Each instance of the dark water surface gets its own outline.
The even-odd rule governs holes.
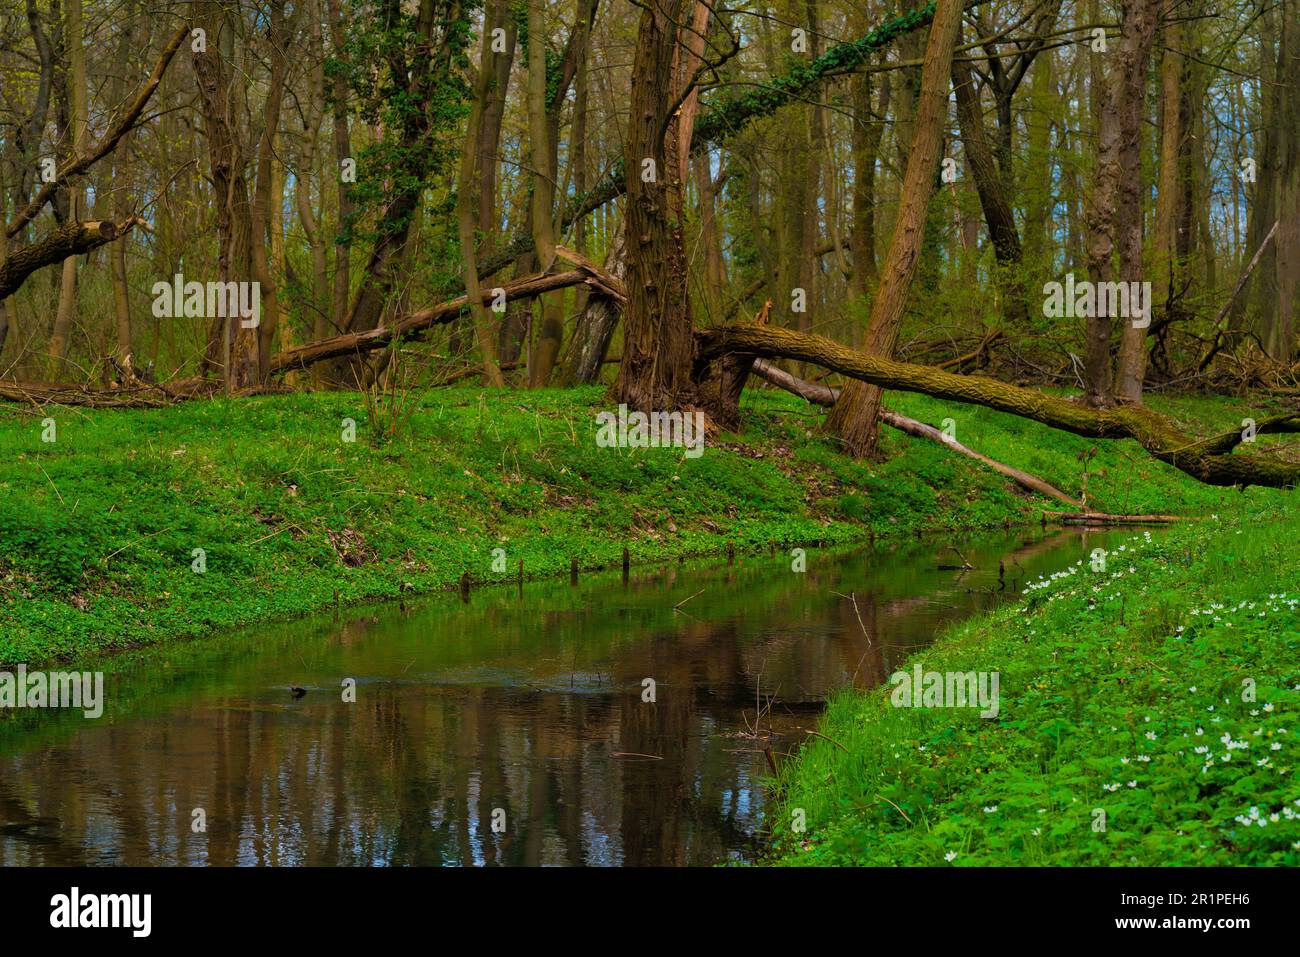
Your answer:
[[[816,722],[825,695],[844,684],[877,685],[942,625],[1014,596],[1025,582],[1115,546],[1134,532],[1011,531],[956,543],[974,570],[939,569],[964,562],[944,541],[842,553],[808,550],[806,574],[792,572],[790,554],[739,557],[731,567],[678,566],[583,577],[578,585],[553,582],[477,590],[466,605],[447,595],[276,626],[85,666],[105,670],[105,711],[96,721],[68,711],[24,712],[0,724],[0,865],[161,864],[331,865],[412,864],[699,865],[750,857],[759,848],[768,747],[779,764]],[[356,679],[356,703],[344,702],[341,681]],[[206,834],[192,830],[195,808],[206,817]],[[655,703],[643,702],[645,678],[654,679]],[[504,833],[493,833],[494,809],[504,811]]]

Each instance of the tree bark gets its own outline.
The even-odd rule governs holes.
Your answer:
[[[1119,243],[1119,276],[1122,281],[1143,282],[1143,188],[1141,153],[1146,83],[1151,51],[1158,19],[1160,0],[1133,0],[1131,8],[1126,8],[1123,28],[1126,33],[1120,60],[1122,93],[1114,103],[1120,114],[1120,137],[1118,206],[1115,211]],[[1117,363],[1114,400],[1122,402],[1141,403],[1147,358],[1146,342],[1151,322],[1152,304],[1148,301],[1142,318],[1124,320]],[[1131,58],[1124,53],[1131,47]]]
[[[627,295],[623,359],[615,389],[620,402],[641,412],[681,408],[695,400],[691,373],[692,327],[682,226],[683,206],[679,128],[675,109],[684,91],[677,88],[676,75],[679,25],[685,17],[687,0],[651,0],[641,13],[634,53],[629,121],[624,163],[629,172],[625,221],[627,240]]]
[[[569,385],[587,384],[595,382],[622,312],[620,301],[612,297],[589,292],[584,310],[580,314],[572,338],[565,380]],[[625,232],[621,229],[616,232],[604,264],[605,272],[621,284],[626,275]]]
[[[462,296],[398,318],[384,326],[361,332],[343,334],[283,351],[271,359],[272,374],[283,373],[292,369],[304,369],[317,362],[342,358],[356,358],[375,350],[384,348],[398,339],[409,340],[417,339],[431,327],[456,321],[468,312],[468,297]],[[593,292],[610,298],[617,303],[622,302],[624,293],[619,283],[603,271],[586,265],[579,265],[578,269],[544,274],[535,274],[508,282],[501,287],[509,299],[524,300],[582,283],[589,285]],[[480,289],[480,302],[490,302],[493,292],[489,289]]]
[[[550,268],[555,256],[554,196],[556,188],[557,164],[548,115],[547,82],[546,33],[542,0],[527,0],[528,41],[527,104],[529,139],[529,161],[531,168],[531,225],[538,271],[545,272]],[[534,388],[546,386],[560,347],[563,330],[554,301],[543,296],[536,304],[541,317],[529,353],[529,385]]]
[[[1095,283],[1112,282],[1117,276],[1113,257],[1119,244],[1119,281],[1141,281],[1140,155],[1143,97],[1148,62],[1156,23],[1156,0],[1123,0],[1120,47],[1113,56],[1112,71],[1099,112],[1097,172],[1088,214],[1092,229],[1088,244],[1089,277]],[[1117,379],[1112,370],[1110,348],[1115,325],[1115,317],[1095,314],[1086,321],[1085,398],[1090,406],[1100,408],[1111,404],[1117,397],[1129,401],[1140,401],[1141,381],[1134,383],[1132,366]],[[1147,328],[1134,325],[1126,319],[1122,339],[1129,344],[1122,347],[1131,353],[1134,348],[1143,348]]]
[[[1002,288],[1004,316],[1014,328],[1028,328],[1029,316],[1024,284],[1021,280],[1022,250],[1013,211],[1005,193],[992,150],[986,138],[982,111],[969,63],[953,61],[952,78],[958,119],[965,158],[976,187],[998,267],[995,279]]]
[[[66,19],[64,26],[63,44],[69,60],[69,91],[72,110],[71,125],[71,156],[80,156],[86,148],[88,115],[85,55],[81,0],[67,0]],[[77,309],[77,266],[75,257],[69,257],[62,263],[62,279],[55,320],[48,348],[51,373],[59,371],[66,356],[73,316]],[[85,214],[85,189],[79,185],[67,188],[71,219],[81,219]],[[52,374],[51,378],[58,378],[58,374]]]
[[[86,253],[117,238],[143,221],[135,218],[130,218],[123,223],[115,224],[110,221],[70,221],[54,230],[37,242],[10,252],[7,259],[0,266],[0,300],[15,293],[30,274],[41,268],[63,261],[69,257]]]
[[[482,214],[481,195],[486,167],[495,168],[495,157],[484,157],[481,151],[481,125],[487,110],[493,74],[491,68],[490,38],[490,21],[482,45],[479,68],[473,89],[473,99],[459,173],[456,210],[461,254],[465,268],[467,300],[471,307],[472,322],[481,355],[484,383],[497,388],[505,385],[497,357],[490,310],[484,305],[477,275],[477,239],[481,226],[479,218]]]
[[[881,283],[872,305],[864,350],[873,355],[892,356],[904,312],[908,291],[917,267],[942,139],[952,56],[959,30],[962,7],[961,0],[938,0],[923,61],[921,89],[916,114],[915,125],[893,237],[882,271]],[[880,388],[851,382],[844,390],[825,423],[825,430],[839,438],[846,453],[856,458],[876,454],[878,444],[877,418],[881,397]]]

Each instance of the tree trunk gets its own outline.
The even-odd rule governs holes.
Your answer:
[[[1092,228],[1088,243],[1089,277],[1094,284],[1113,282],[1117,277],[1113,257],[1119,244],[1119,281],[1140,281],[1141,251],[1140,188],[1140,162],[1141,122],[1146,71],[1156,21],[1154,0],[1123,0],[1120,45],[1111,60],[1112,72],[1101,99],[1098,132],[1098,164],[1088,215]],[[1096,309],[1086,322],[1085,401],[1096,408],[1108,406],[1117,395],[1127,397],[1132,393],[1132,376],[1117,382],[1112,371],[1110,348],[1115,319]],[[1138,345],[1145,341],[1146,328],[1136,328],[1126,319],[1125,338],[1140,337]],[[1139,401],[1141,383],[1136,386]]]
[[[1119,243],[1119,280],[1125,282],[1143,282],[1142,179],[1141,152],[1147,71],[1158,18],[1159,0],[1128,0],[1124,6],[1123,35],[1112,104],[1119,117],[1118,171],[1118,206],[1114,209],[1115,229]],[[1151,320],[1151,304],[1148,300],[1143,317],[1123,319],[1114,400],[1135,404],[1141,402],[1147,357],[1146,339]]]
[[[569,385],[588,384],[596,381],[622,311],[622,305],[612,297],[589,292],[584,310],[579,316],[573,335],[565,381]],[[604,264],[605,271],[617,280],[623,281],[626,273],[625,232],[620,229],[615,235]]]
[[[482,169],[495,168],[495,157],[484,156],[481,150],[481,125],[487,110],[493,74],[491,69],[490,32],[485,32],[478,73],[474,84],[473,99],[459,173],[456,210],[461,253],[465,268],[466,286],[476,340],[480,350],[485,385],[501,386],[505,384],[497,358],[495,340],[492,333],[491,311],[483,304],[477,273],[477,237],[482,226],[479,219],[482,213],[481,198],[484,176]]]
[[[337,184],[337,217],[335,235],[341,237],[348,236],[346,228],[354,212],[355,207],[351,197],[349,184],[343,179],[342,170],[345,162],[352,159],[348,118],[348,87],[341,70],[334,78],[332,89],[332,139],[334,151],[334,168],[331,176]],[[348,238],[335,239],[333,284],[330,311],[333,328],[338,331],[344,331],[350,298],[351,280],[350,260],[351,242]],[[328,0],[329,23],[334,57],[346,56],[342,21],[341,0]]]
[[[1022,266],[1022,251],[1013,211],[1005,193],[992,151],[986,138],[982,111],[969,64],[965,62],[953,62],[952,77],[964,154],[978,194],[998,266],[995,279],[1002,288],[1004,316],[1014,328],[1028,328],[1029,316],[1024,284],[1021,280]]]
[[[852,145],[854,172],[850,242],[853,267],[850,289],[851,296],[863,296],[869,283],[874,283],[879,276],[875,256],[875,190],[876,168],[884,126],[883,118],[888,112],[890,93],[890,80],[887,73],[881,83],[878,108],[872,117],[872,86],[870,72],[851,78],[854,114],[852,130]]]
[[[531,224],[538,269],[543,272],[549,269],[555,257],[554,199],[557,170],[555,154],[550,145],[553,141],[548,120],[546,34],[542,0],[527,0],[528,41],[527,102],[528,107],[529,159],[532,171]],[[538,303],[541,319],[529,356],[529,385],[534,388],[546,386],[560,347],[563,329],[553,297],[542,297]]]
[[[890,248],[884,263],[880,287],[872,305],[864,349],[869,354],[889,357],[893,353],[911,281],[916,272],[943,134],[952,57],[959,30],[962,0],[938,0],[924,55],[920,93],[900,204]],[[878,445],[877,417],[882,392],[877,387],[854,382],[847,385],[826,420],[825,430],[839,437],[846,453],[856,458],[876,454]]]
[[[640,17],[633,60],[630,112],[624,158],[628,173],[626,213],[628,303],[625,318],[625,346],[615,391],[621,403],[641,412],[679,408],[695,401],[691,364],[693,355],[692,322],[687,286],[688,274],[682,230],[683,201],[676,108],[684,92],[676,87],[678,27],[685,17],[687,0],[649,0]]]
[[[270,12],[268,31],[270,68],[268,90],[263,112],[263,127],[258,149],[257,178],[250,212],[251,232],[250,262],[261,291],[260,325],[255,331],[257,338],[257,382],[264,385],[269,376],[269,364],[274,336],[279,323],[278,275],[272,267],[277,258],[275,254],[282,240],[267,234],[278,232],[280,216],[271,214],[272,205],[278,210],[283,209],[282,178],[276,176],[273,166],[279,162],[273,157],[277,140],[286,69],[285,45],[286,35],[283,7],[274,4]]]
[[[234,58],[234,31],[220,2],[196,3],[194,24],[207,32],[204,52],[193,51],[193,60],[208,147],[210,172],[217,212],[218,254],[218,276],[221,282],[246,282],[254,279],[251,258],[252,218],[245,173],[247,150],[239,120],[238,93],[232,81],[231,65]],[[205,365],[221,369],[228,389],[249,387],[259,382],[258,338],[256,328],[245,328],[239,316],[211,317]]]
[[[71,153],[77,157],[85,151],[88,116],[85,57],[81,0],[67,0],[63,42],[69,61],[70,70],[71,132]],[[66,356],[73,317],[77,309],[77,268],[75,256],[63,260],[61,285],[53,331],[48,346],[48,353],[52,378],[56,378]],[[70,216],[74,220],[84,217],[85,192],[83,188],[70,186],[67,192]]]

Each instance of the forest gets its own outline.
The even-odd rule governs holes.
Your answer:
[[[7,0],[0,11],[0,665],[94,662],[108,671],[107,714],[170,708],[190,689],[207,717],[186,730],[187,753],[223,754],[213,778],[199,765],[133,781],[110,838],[83,829],[93,797],[37,773],[34,742],[53,742],[69,780],[138,773],[106,768],[105,750],[68,740],[71,720],[7,711],[0,693],[0,765],[38,779],[0,786],[0,864],[150,863],[150,846],[179,841],[168,863],[1298,864],[1284,712],[1295,707],[1300,641],[1300,0]],[[232,728],[221,703],[270,700],[320,712],[269,750],[251,743],[260,719]],[[923,663],[994,679],[982,714],[933,704],[921,691]],[[321,747],[332,807],[315,819],[307,791],[259,798],[278,767],[308,786],[308,752]],[[179,789],[207,821],[257,819],[256,837],[214,826],[210,845],[182,818],[153,823]],[[1222,697],[1229,731],[1222,766],[1181,741]],[[101,741],[115,768],[139,764],[153,732]],[[535,747],[571,762],[523,783],[511,771]],[[347,775],[353,752],[383,767],[380,800]],[[918,705],[893,706],[884,686],[915,663]],[[348,718],[347,680],[393,720]],[[1237,735],[1282,749],[1230,763]],[[408,602],[421,602],[432,646],[411,628]],[[446,803],[431,831],[412,823],[429,804]],[[548,702],[532,731],[524,689]],[[656,636],[675,635],[672,659],[648,651]],[[1132,756],[1099,728],[1132,730]]]

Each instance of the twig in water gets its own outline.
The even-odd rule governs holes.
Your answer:
[[[674,610],[679,609],[685,604],[702,593],[706,589],[701,589],[700,591],[679,602],[674,606]]]

